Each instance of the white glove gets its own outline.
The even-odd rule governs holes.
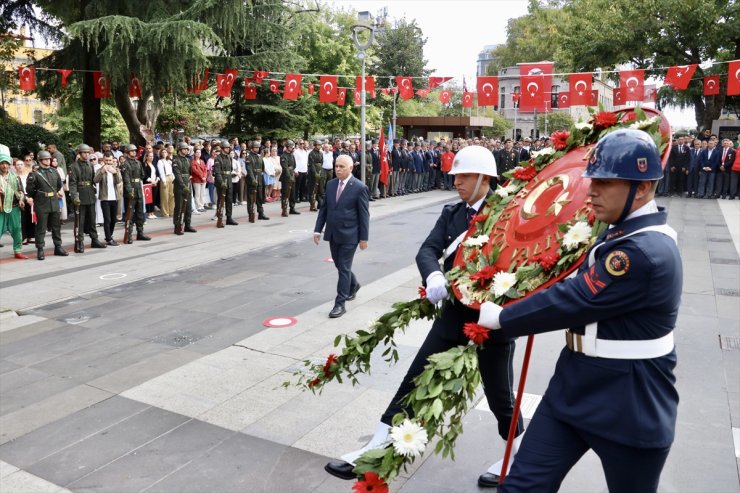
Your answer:
[[[435,271],[426,278],[426,294],[427,298],[432,304],[436,304],[448,297],[448,293],[447,289],[448,283],[443,273],[439,271]]]
[[[499,317],[502,310],[502,307],[492,302],[486,301],[481,306],[478,324],[492,330],[500,329]]]

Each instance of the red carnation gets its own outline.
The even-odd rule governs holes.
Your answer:
[[[624,113],[622,118],[622,122],[625,123],[631,122],[637,120],[637,114],[633,111],[631,112],[626,112]]]
[[[332,373],[331,372],[331,365],[337,362],[337,356],[334,354],[330,354],[327,359],[325,363],[323,368],[323,372],[326,377],[330,377]]]
[[[480,345],[484,342],[489,338],[490,333],[489,329],[483,326],[472,322],[464,324],[464,334],[471,340],[476,344]]]
[[[470,279],[474,281],[479,281],[481,286],[485,288],[488,283],[499,270],[495,266],[489,265],[482,268],[481,270],[470,276]]]
[[[557,263],[559,261],[560,257],[559,253],[557,251],[545,254],[534,257],[533,260],[539,263],[544,270],[547,271],[551,270]]]
[[[478,214],[472,217],[472,224],[476,224],[480,222],[484,222],[488,217],[487,215],[482,214]]]
[[[615,125],[618,121],[617,115],[612,112],[601,112],[594,115],[593,120],[595,127],[602,129],[605,129]]]
[[[536,168],[533,166],[527,166],[525,167],[519,167],[515,168],[512,176],[517,180],[526,181],[530,180],[536,176],[537,172]]]
[[[567,146],[567,142],[570,136],[570,132],[566,131],[556,131],[550,137],[553,144],[554,149],[557,151],[565,150]]]
[[[352,489],[357,493],[388,493],[388,486],[383,479],[379,477],[377,473],[368,471],[364,475],[364,480],[359,480],[354,484]]]
[[[596,219],[595,216],[595,212],[592,210],[590,210],[587,215],[587,220],[589,225],[593,226],[594,223]]]
[[[318,378],[315,378],[308,383],[308,387],[311,388],[317,386],[322,381]]]
[[[427,297],[426,289],[422,286],[421,285],[418,289],[419,298],[422,299],[426,299]]]
[[[472,262],[476,260],[479,254],[478,250],[474,248],[473,248],[468,256],[465,260],[468,262]]]

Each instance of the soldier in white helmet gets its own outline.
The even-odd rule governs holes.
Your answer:
[[[426,287],[427,298],[433,303],[444,302],[441,316],[436,320],[387,409],[382,416],[370,441],[364,448],[340,456],[342,460],[328,463],[324,470],[337,477],[349,480],[358,477],[353,471],[355,461],[368,450],[387,446],[389,432],[394,415],[405,411],[409,416],[413,416],[413,409],[402,405],[402,399],[414,389],[413,379],[421,374],[429,356],[469,342],[462,330],[465,323],[478,321],[479,312],[462,304],[450,294],[444,273],[452,268],[456,251],[470,225],[472,218],[483,208],[485,199],[492,194],[490,183],[497,174],[496,163],[492,153],[484,147],[472,145],[466,147],[457,153],[450,174],[455,176],[455,187],[461,199],[457,204],[445,206],[435,225],[421,246],[416,257],[417,266]],[[513,413],[513,369],[512,364],[515,344],[513,339],[494,334],[478,352],[479,366],[489,407],[497,419],[499,435],[506,441]],[[479,478],[479,486],[496,486],[501,465],[499,460],[497,471],[495,465]],[[520,416],[517,435],[523,433],[523,423]],[[440,267],[439,258],[444,258],[444,272]]]

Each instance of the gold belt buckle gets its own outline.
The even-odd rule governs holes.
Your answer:
[[[54,192],[46,192],[45,195],[47,197],[52,197],[54,196]]]
[[[582,336],[583,335],[572,332],[568,329],[565,333],[566,339],[566,344],[569,349],[575,352],[583,353]]]
[[[132,182],[136,183],[141,181],[139,180],[141,179],[132,179]]]

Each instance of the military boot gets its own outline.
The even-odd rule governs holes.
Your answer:
[[[228,219],[227,217],[226,225],[231,225],[235,226],[239,224],[239,223],[234,220],[230,217]]]
[[[81,240],[76,242],[76,246],[75,251],[77,253],[84,253],[84,240]]]
[[[179,235],[184,235],[184,233],[182,230],[182,229],[181,225],[176,225],[174,228],[174,234]]]
[[[45,256],[43,248],[38,248],[37,251],[37,259],[40,260],[44,260],[45,258]]]
[[[195,233],[198,231],[190,225],[186,225],[184,232],[191,233]]]
[[[62,248],[62,246],[55,246],[54,253],[55,256],[67,256],[69,255],[67,251]]]
[[[254,223],[255,221],[255,215],[252,211],[252,213],[249,213],[249,219],[248,219],[250,223]]]
[[[94,238],[93,240],[92,238],[91,248],[105,248],[108,246],[101,242],[96,238]]]
[[[289,214],[290,213],[292,215],[299,215],[302,214],[294,209],[296,208],[290,208]]]
[[[142,232],[137,232],[136,240],[139,241],[149,241],[152,239],[148,236],[147,236]]]
[[[259,213],[258,218],[258,220],[268,220],[271,218],[267,217],[264,213]]]
[[[281,216],[284,217],[288,217],[288,213],[287,208],[283,208],[282,211],[282,212]]]

